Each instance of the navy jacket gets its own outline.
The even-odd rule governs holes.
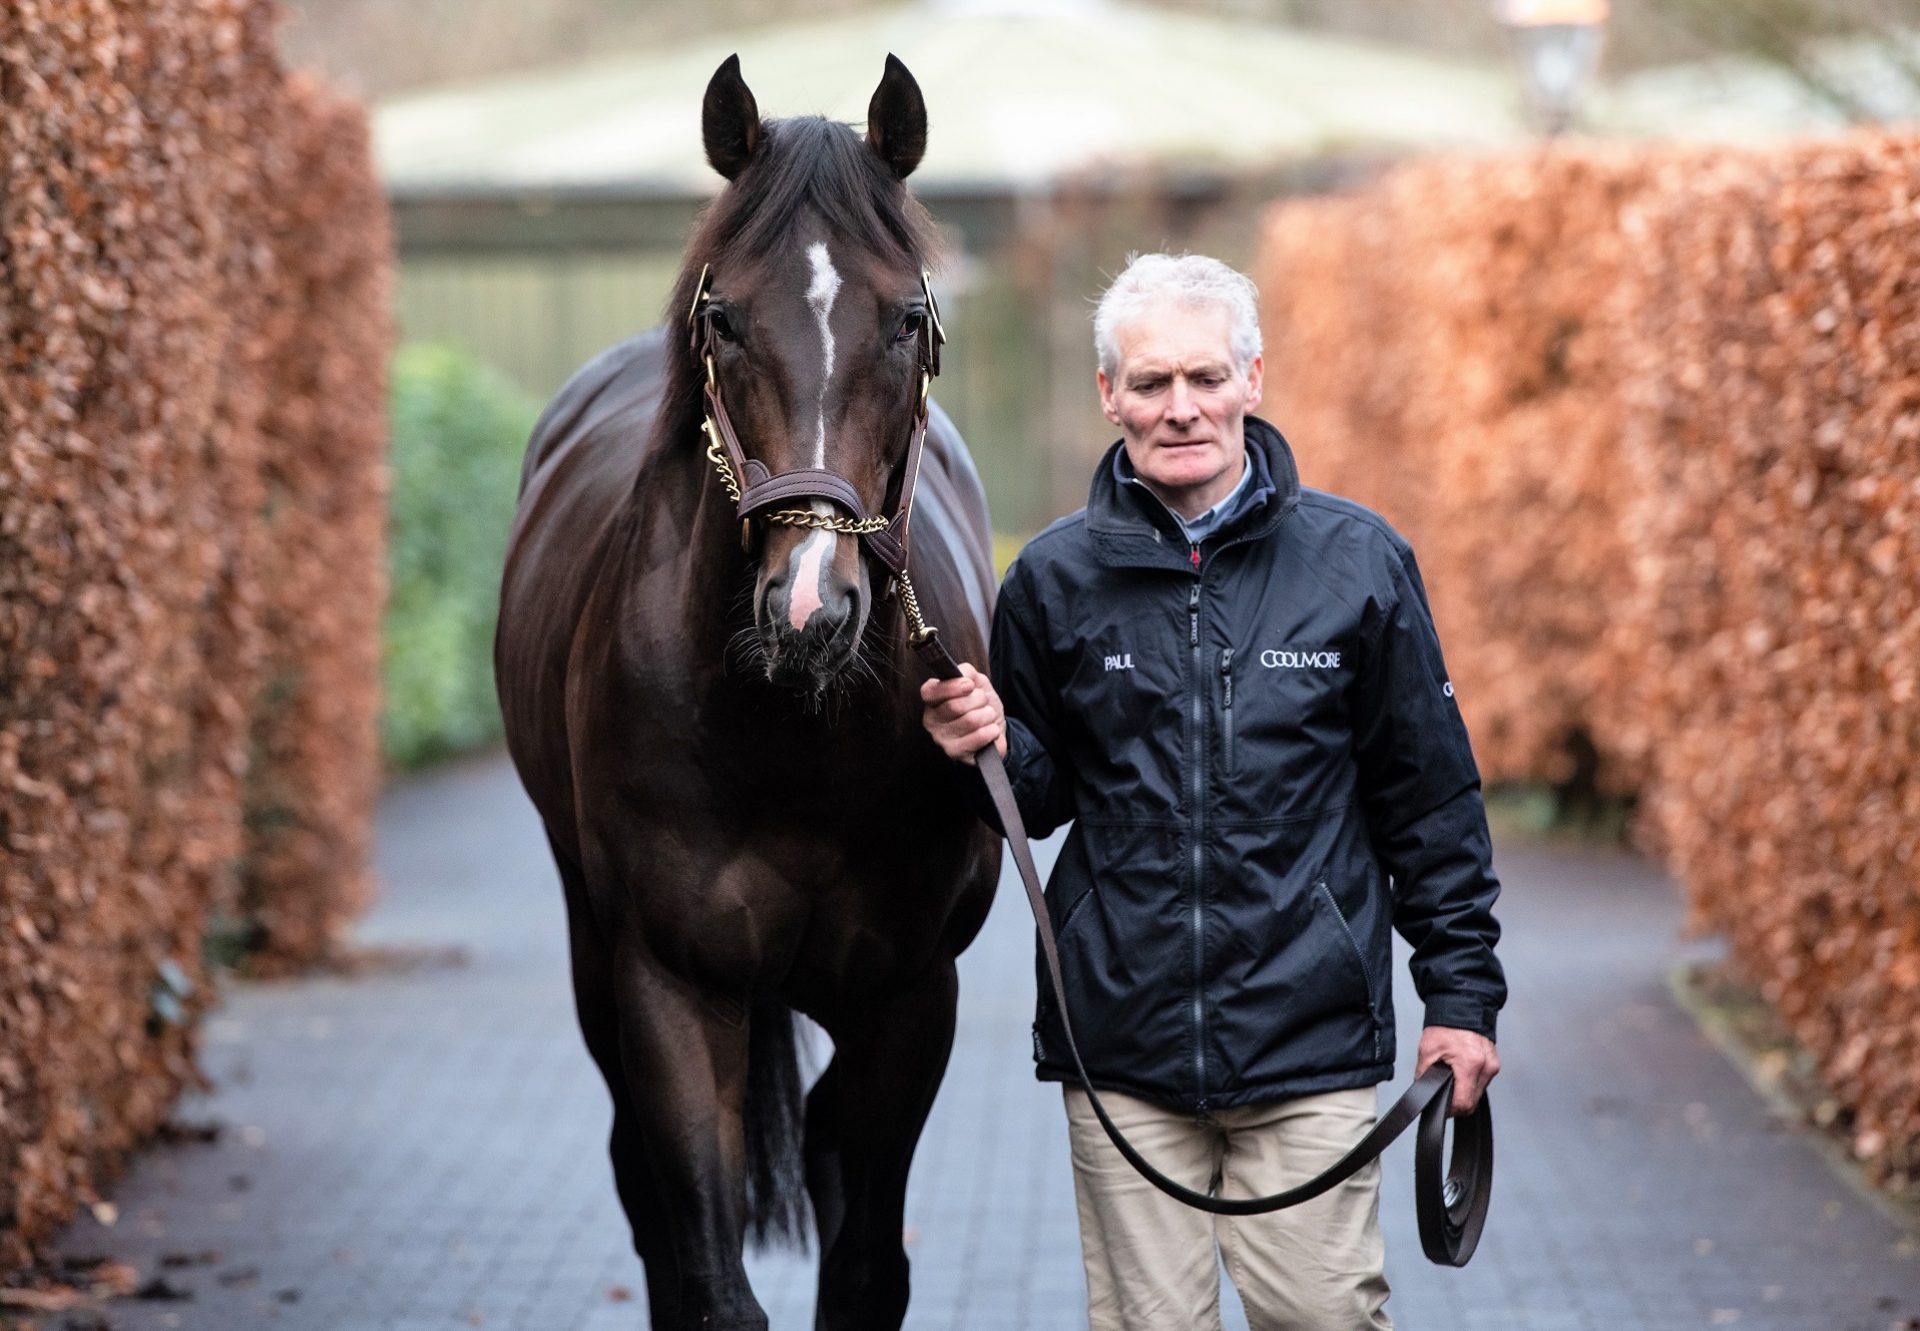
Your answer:
[[[1152,492],[1121,480],[1117,442],[1095,473],[1087,508],[1051,525],[1027,545],[1008,572],[993,622],[990,673],[1008,711],[1009,773],[1028,830],[1037,837],[1073,821],[1047,891],[1080,1049],[1096,1085],[1195,1111],[1377,1083],[1391,1076],[1394,1053],[1390,928],[1407,937],[1426,1022],[1492,1035],[1506,993],[1492,908],[1498,892],[1477,774],[1410,546],[1366,507],[1300,485],[1289,445],[1269,423],[1248,417],[1247,442],[1256,480],[1239,509],[1196,547]],[[1043,970],[1034,1049],[1040,1077],[1063,1081],[1073,1073]]]

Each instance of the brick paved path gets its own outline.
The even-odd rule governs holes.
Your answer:
[[[80,1222],[63,1242],[68,1254],[112,1254],[192,1298],[114,1304],[105,1324],[124,1330],[436,1331],[474,1326],[547,1331],[633,1331],[645,1324],[639,1264],[629,1253],[604,1154],[609,1105],[572,1022],[558,888],[531,813],[505,764],[493,759],[401,787],[383,805],[380,856],[387,897],[361,931],[365,943],[464,947],[468,964],[236,989],[209,1027],[205,1063],[219,1090],[182,1106],[180,1119],[221,1124],[216,1142],[153,1148],[117,1191],[118,1223]],[[1515,998],[1502,1025],[1498,1181],[1490,1227],[1471,1268],[1445,1272],[1421,1258],[1412,1217],[1410,1149],[1404,1140],[1388,1158],[1384,1202],[1394,1311],[1404,1331],[1646,1331],[1719,1326],[1776,1331],[1882,1331],[1919,1325],[1920,1273],[1913,1240],[1849,1192],[1799,1136],[1778,1124],[1665,995],[1678,909],[1662,877],[1625,856],[1517,851],[1502,853],[1504,946]],[[951,1066],[915,1167],[910,1201],[914,1331],[1052,1331],[1086,1325],[1059,1093],[1030,1079],[1031,932],[1010,876],[983,937],[962,961],[961,1026]],[[811,1261],[778,1255],[753,1261],[753,1280],[777,1331],[811,1326]],[[1401,993],[1403,1086],[1420,1008]],[[42,1326],[99,1327],[73,1314]]]

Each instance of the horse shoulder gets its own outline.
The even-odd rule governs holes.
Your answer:
[[[509,749],[535,802],[553,824],[571,802],[565,709],[568,663],[604,563],[618,546],[636,477],[650,452],[663,384],[665,335],[655,329],[611,348],[577,372],[556,396],[534,428],[523,469],[519,506],[508,539],[495,644],[496,677]]]
[[[600,422],[641,402],[656,408],[663,390],[667,356],[665,326],[656,326],[607,348],[576,370],[553,396],[534,425],[523,464],[520,486],[523,497],[534,476],[554,455],[592,433]]]

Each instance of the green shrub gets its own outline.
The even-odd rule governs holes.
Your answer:
[[[394,365],[390,549],[391,588],[383,641],[383,749],[389,765],[403,770],[496,741],[502,733],[492,674],[491,652],[504,548],[515,507],[520,462],[540,405],[504,378],[452,347],[414,344],[401,348]]]

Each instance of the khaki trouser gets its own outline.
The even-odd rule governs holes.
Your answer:
[[[1083,1254],[1089,1294],[1091,1331],[1219,1331],[1217,1247],[1254,1331],[1391,1331],[1378,1212],[1378,1160],[1324,1195],[1291,1209],[1250,1217],[1215,1217],[1179,1204],[1142,1179],[1109,1143],[1082,1090],[1065,1089]],[[1306,1096],[1282,1102],[1214,1111],[1202,1119],[1117,1093],[1101,1093],[1110,1116],[1150,1163],[1189,1188],[1230,1197],[1258,1196],[1283,1190],[1316,1175],[1344,1154],[1375,1123],[1375,1090],[1369,1087]]]

